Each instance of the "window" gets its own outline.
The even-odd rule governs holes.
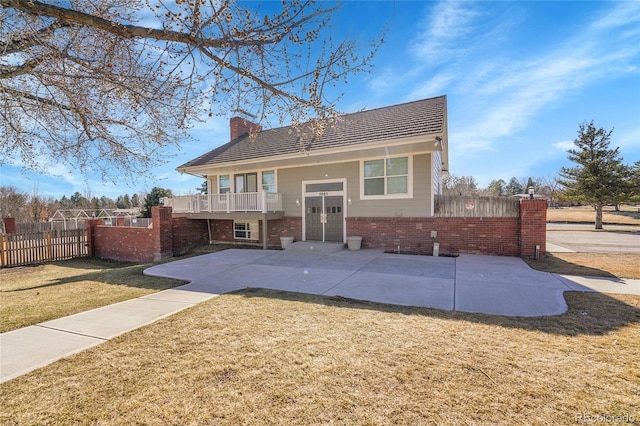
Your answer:
[[[234,221],[234,239],[258,240],[259,228],[258,221]]]
[[[267,192],[276,192],[275,175],[275,171],[271,170],[272,171],[263,171],[262,174],[262,189]]]
[[[220,194],[229,193],[230,191],[230,179],[229,175],[221,175],[220,177],[219,175],[218,186],[219,192]]]
[[[252,173],[235,174],[235,192],[238,193],[245,192],[249,192],[253,193],[258,192],[257,185],[257,173]]]
[[[339,191],[343,191],[343,182],[329,182],[327,183],[320,183],[306,184],[306,192],[322,192]]]
[[[410,164],[409,163],[409,157],[397,157],[384,159],[368,160],[363,162],[363,197],[388,196],[410,196],[409,175]]]

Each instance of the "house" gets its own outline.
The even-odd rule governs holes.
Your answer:
[[[165,202],[173,207],[173,214],[190,218],[208,220],[212,240],[260,242],[265,246],[279,244],[281,235],[308,241],[343,242],[351,235],[362,235],[364,246],[375,246],[363,232],[363,220],[372,234],[376,232],[375,221],[389,222],[432,217],[434,213],[434,196],[440,193],[441,174],[448,169],[447,106],[446,95],[396,105],[347,114],[326,123],[325,131],[318,137],[307,125],[298,129],[283,127],[266,130],[244,118],[236,117],[230,119],[230,141],[178,167],[177,171],[206,178],[208,193],[203,195],[177,196]],[[419,237],[429,239],[429,230],[425,229]]]

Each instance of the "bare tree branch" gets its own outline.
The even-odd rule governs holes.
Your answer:
[[[0,60],[0,163],[13,162],[29,168],[44,169],[51,159],[68,164],[86,173],[96,168],[107,177],[135,176],[167,158],[164,149],[187,139],[189,126],[206,115],[227,115],[228,111],[243,110],[267,122],[275,120],[296,126],[311,119],[336,116],[335,103],[341,94],[331,92],[350,75],[367,70],[373,54],[382,40],[374,41],[369,52],[359,53],[356,44],[349,39],[335,44],[331,37],[331,19],[339,6],[303,0],[269,4],[269,13],[243,7],[232,0],[192,0],[188,1],[150,0],[114,0],[72,1],[0,0]],[[324,128],[318,124],[314,129],[320,133]]]

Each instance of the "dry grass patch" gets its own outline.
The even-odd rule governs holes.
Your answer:
[[[569,312],[562,316],[539,318],[512,318],[425,309],[398,307],[274,291],[250,290],[215,298],[160,321],[1,385],[4,402],[0,420],[4,424],[334,424],[573,424],[578,413],[637,416],[640,411],[640,368],[636,362],[640,347],[640,297],[568,293]]]
[[[0,270],[0,296],[2,300],[0,308],[0,333],[126,300],[174,287],[183,283],[179,280],[143,276],[142,272],[149,264],[134,264],[86,258],[53,263],[30,267],[9,268]]]
[[[558,222],[580,222],[595,223],[595,210],[590,206],[577,206],[573,207],[551,208],[547,210],[547,220]],[[638,207],[626,206],[621,206],[621,211],[615,212],[614,207],[606,205],[603,209],[603,223],[617,224],[640,225],[640,211]]]
[[[640,279],[640,254],[626,253],[548,253],[546,257],[538,260],[525,259],[529,266],[535,269],[560,274],[570,275]]]
[[[143,276],[143,271],[153,264],[138,264],[87,258],[82,258],[34,266],[0,269],[0,295],[2,302],[0,306],[0,332],[4,332],[119,302],[178,286],[185,283],[174,279]],[[213,244],[195,248],[184,256],[165,260],[171,261],[184,257],[206,254],[232,248],[257,248],[253,246],[224,244]]]

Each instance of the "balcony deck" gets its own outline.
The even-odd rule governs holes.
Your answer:
[[[209,213],[235,213],[239,212],[246,213],[261,213],[282,212],[282,198],[281,194],[262,191],[258,192],[231,193],[215,194],[204,194],[181,196],[177,196],[162,199],[164,206],[171,206],[174,213],[186,213],[190,214]]]

